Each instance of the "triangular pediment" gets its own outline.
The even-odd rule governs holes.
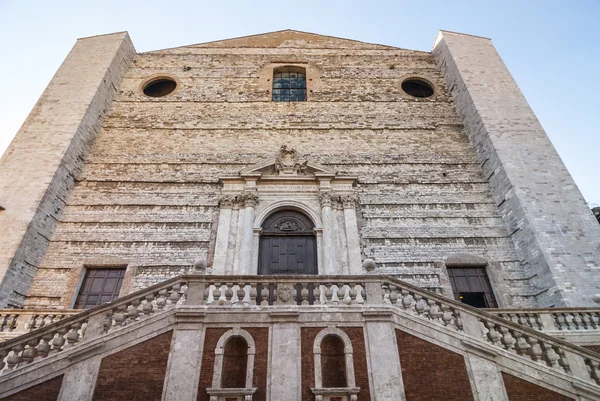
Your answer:
[[[241,171],[239,176],[255,176],[266,177],[270,176],[285,177],[302,177],[329,176],[334,177],[336,172],[309,160],[305,160],[299,159],[296,150],[284,145],[280,147],[279,153],[276,158],[270,161],[257,164]]]
[[[161,50],[150,52],[153,53],[182,48],[303,48],[307,49],[311,48],[356,49],[374,50],[391,49],[397,49],[396,47],[370,43],[324,35],[288,29],[284,30],[260,34],[196,44]]]

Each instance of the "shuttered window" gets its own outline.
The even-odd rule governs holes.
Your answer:
[[[448,267],[448,272],[455,299],[471,306],[483,308],[497,308],[497,306],[489,280],[484,267]]]

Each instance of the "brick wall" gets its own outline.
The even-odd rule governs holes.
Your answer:
[[[10,396],[1,399],[4,401],[56,401],[58,398],[62,384],[63,375],[61,375],[51,379]]]
[[[356,386],[360,388],[358,396],[358,401],[370,401],[370,392],[364,335],[362,327],[337,327],[346,333],[352,342],[355,378]],[[302,401],[315,400],[315,398],[310,388],[315,388],[314,371],[314,359],[313,348],[315,337],[325,327],[301,327],[301,377]]]
[[[141,343],[108,356],[102,360],[93,396],[93,401],[126,400],[142,400],[146,401],[161,400],[172,336],[172,330]]]
[[[444,400],[453,401],[474,400],[464,358],[463,356],[434,344],[423,340],[396,328],[396,331],[400,361],[406,397],[406,401]]]
[[[582,347],[588,349],[592,351],[600,354],[600,345],[587,345]]]
[[[254,366],[254,374],[253,385],[258,389],[253,396],[253,400],[260,401],[266,401],[267,365],[269,344],[268,343],[268,333],[269,329],[265,327],[252,327],[248,328],[242,327],[254,338],[256,350]],[[211,388],[212,384],[214,369],[214,354],[217,343],[221,336],[232,328],[207,328],[205,334],[199,383],[199,387],[197,397],[197,401],[209,401],[209,396],[205,388]]]
[[[548,389],[529,382],[504,372],[502,372],[502,376],[507,393],[510,401],[546,401],[550,400],[555,401],[572,401],[573,399]]]
[[[66,290],[68,282],[77,282],[81,265],[124,262],[138,275],[132,279],[135,290],[183,272],[190,272],[194,259],[206,258],[215,235],[218,212],[219,176],[230,176],[255,163],[274,160],[282,143],[296,149],[301,159],[308,159],[344,174],[358,176],[358,221],[363,255],[377,260],[379,272],[392,274],[423,287],[439,291],[443,285],[439,263],[452,254],[468,252],[495,263],[501,295],[509,290],[516,301],[528,306],[528,289],[511,241],[489,193],[489,189],[432,54],[319,36],[290,32],[246,40],[236,40],[137,54],[90,154],[47,251],[30,293],[27,307],[67,306],[73,294]],[[264,81],[266,65],[286,60],[307,63],[313,88],[308,102],[293,104],[273,103]],[[163,98],[147,98],[138,91],[145,79],[158,73],[171,75],[180,81],[176,92]],[[399,85],[408,75],[421,75],[436,85],[436,95],[426,100],[405,96]],[[513,299],[507,295],[499,299],[502,306],[509,306]],[[266,40],[263,47],[256,46],[256,40]],[[505,280],[511,284],[503,290]]]

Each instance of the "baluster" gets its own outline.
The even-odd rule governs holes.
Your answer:
[[[71,332],[70,332],[66,335],[66,339],[67,339],[69,345],[72,346],[79,341],[80,333],[79,335],[79,330],[82,326],[83,322],[79,322],[77,323],[73,323],[71,326]]]
[[[456,329],[456,327],[454,323],[454,317],[451,310],[450,311],[450,306],[443,304],[441,305],[442,315],[442,322],[443,320],[445,326]]]
[[[422,298],[422,296],[418,294],[415,294],[414,297],[415,301],[415,305],[414,308],[417,313],[417,315],[421,315],[425,312],[427,308],[426,304]]]
[[[222,294],[221,289],[221,285],[220,283],[216,283],[214,284],[214,288],[212,291],[212,297],[213,299],[212,304],[215,305],[219,305],[221,301],[221,296]]]
[[[37,351],[39,355],[43,358],[47,357],[50,351],[51,342],[54,337],[54,333],[49,333],[43,334],[42,338],[43,342],[41,340],[40,342],[37,346]]]
[[[226,287],[224,293],[225,296],[224,305],[231,305],[234,292],[233,289],[233,283],[224,283],[225,287]]]
[[[321,297],[321,285],[319,284],[315,284],[315,286],[313,292],[315,299],[314,303],[318,305],[320,305],[322,304]]]
[[[325,284],[326,288],[325,293],[326,300],[326,304],[330,305],[334,303],[333,300],[333,292],[334,294],[333,288],[333,284],[331,283],[327,283]]]
[[[132,321],[138,320],[140,312],[139,307],[141,304],[141,299],[137,298],[131,301],[131,305],[128,311],[129,319]]]
[[[309,299],[309,294],[308,283],[301,283],[300,297],[301,305],[308,305],[310,304]]]
[[[590,314],[586,312],[582,312],[584,313],[581,313],[582,318],[582,322],[585,329],[592,329],[591,319],[590,318]]]
[[[575,327],[577,330],[584,329],[582,322],[583,324],[583,322],[579,313],[574,312],[573,315],[573,323]]]
[[[541,346],[543,350],[543,357],[545,362],[549,365],[554,368],[558,366],[559,355],[555,352],[554,348],[549,344],[543,343],[545,342],[540,342]]]
[[[591,324],[594,329],[596,329],[600,328],[600,312],[594,312],[590,313],[590,318]]]
[[[402,306],[404,310],[410,309],[412,306],[413,300],[411,296],[409,291],[405,289],[401,289],[402,299]]]
[[[5,358],[6,358],[9,352],[8,350],[0,350],[0,372],[3,370],[6,364],[5,362]]]
[[[382,303],[385,304],[391,303],[390,298],[390,291],[389,284],[387,283],[383,283],[381,287],[383,291],[382,294]]]
[[[558,364],[562,367],[565,372],[570,374],[571,373],[569,363],[567,358],[566,357],[564,350],[558,347],[554,347],[555,351],[557,354],[559,358],[558,360]]]
[[[539,331],[543,331],[543,325],[542,320],[540,314],[535,314],[535,321],[536,325],[535,329]]]
[[[441,313],[439,310],[438,306],[435,301],[436,300],[429,299],[428,298],[427,303],[429,307],[427,312],[431,320],[437,323],[438,322],[441,315]]]
[[[121,326],[125,325],[125,322],[127,318],[127,306],[125,305],[118,305],[116,308],[116,314],[115,312],[113,318],[117,326]]]
[[[528,327],[535,330],[537,327],[536,321],[535,314],[527,314],[527,317]]]
[[[543,351],[540,345],[540,341],[535,338],[530,336],[525,336],[526,340],[531,346],[529,350],[529,354],[532,360],[537,362],[541,360],[543,355]]]
[[[170,292],[169,296],[170,306],[175,306],[179,300],[181,296],[180,291],[182,286],[178,283],[172,286]]]
[[[388,295],[389,302],[393,305],[397,305],[399,297],[399,288],[395,286],[389,285],[387,287],[389,291],[389,297]]]
[[[107,332],[111,329],[113,322],[113,310],[111,309],[109,309],[106,313],[103,324],[105,333]]]
[[[588,371],[590,375],[590,379],[591,377],[596,383],[596,384],[600,385],[600,363],[589,358],[586,358],[585,362],[588,367]]]
[[[268,286],[269,286],[268,282],[267,284],[262,283],[261,294],[261,306],[268,306],[269,304],[269,299],[270,295]]]
[[[7,365],[9,370],[13,370],[22,360],[21,352],[23,351],[24,347],[21,343],[16,345],[11,348],[12,354],[10,354],[6,360]]]
[[[251,282],[250,285],[250,305],[253,306],[257,305],[257,300],[256,302],[257,294],[257,283],[253,282]]]
[[[145,315],[149,315],[153,313],[153,306],[154,294],[149,294],[145,296],[145,298],[146,302],[142,308],[142,310]]]
[[[240,304],[240,306],[248,306],[249,302],[246,298],[246,284],[244,283],[238,283],[238,289],[236,294],[238,299],[238,304]]]
[[[455,324],[458,330],[459,331],[463,331],[463,324],[462,319],[460,315],[460,311],[456,309],[453,309],[453,313],[455,321]]]
[[[567,329],[566,324],[566,320],[563,314],[561,313],[552,314],[555,319],[556,325],[557,326],[559,330],[565,330]]]
[[[27,348],[25,348],[22,354],[22,360],[27,364],[32,363],[35,358],[37,355],[37,351],[35,347],[37,346],[40,340],[41,339],[38,338],[27,341]]]
[[[496,325],[494,322],[486,320],[484,323],[485,326],[488,330],[487,337],[490,342],[495,345],[497,345],[500,341],[500,334],[496,329]]]
[[[52,351],[61,352],[65,343],[65,339],[64,337],[68,330],[65,326],[57,330],[57,335],[54,339],[52,343],[53,346]]]
[[[503,326],[499,326],[498,331],[500,332],[501,336],[501,341],[505,349],[509,351],[512,351],[514,347],[515,340],[512,336],[509,329],[507,327]]]
[[[511,330],[512,335],[515,340],[515,349],[519,355],[527,352],[527,350],[531,347],[529,343],[528,344],[521,332],[513,330]]]
[[[161,311],[162,311],[166,305],[166,300],[167,290],[165,289],[163,289],[158,291],[158,295],[156,299],[156,305],[160,312]]]
[[[350,299],[350,304],[357,304],[357,300],[358,292],[356,289],[356,283],[348,283],[349,289],[348,295]]]
[[[572,314],[567,312],[566,314],[565,312],[565,317],[566,323],[568,330],[572,330],[575,329],[575,326],[573,322],[573,318]]]
[[[346,302],[346,293],[345,288],[343,283],[337,283],[338,290],[337,291],[337,304],[348,304],[350,303]]]

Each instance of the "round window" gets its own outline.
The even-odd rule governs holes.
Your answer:
[[[173,92],[177,88],[177,83],[172,79],[163,77],[151,81],[144,86],[143,91],[144,94],[151,97],[160,97],[165,96]]]
[[[424,98],[432,96],[434,94],[434,90],[432,86],[427,82],[420,79],[412,78],[404,81],[401,86],[403,90],[408,94],[415,97]]]

